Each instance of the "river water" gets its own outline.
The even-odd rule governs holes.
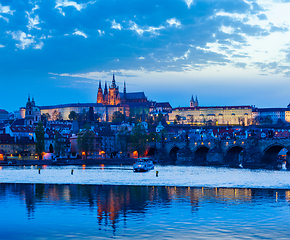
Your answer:
[[[98,166],[92,167],[82,166],[52,167],[45,166],[39,170],[37,166],[24,167],[3,167],[0,171],[0,224],[1,228],[0,239],[150,239],[154,238],[167,239],[290,239],[290,171],[274,171],[216,168],[194,167],[156,166],[155,170],[147,173],[133,173],[131,166],[114,167]],[[74,169],[73,176],[70,169]],[[160,173],[156,176],[156,169]]]

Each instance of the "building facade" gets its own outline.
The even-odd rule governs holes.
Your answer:
[[[112,105],[125,104],[141,102],[148,102],[147,98],[144,93],[145,92],[139,92],[127,93],[126,89],[126,85],[124,82],[124,89],[122,94],[119,90],[119,88],[116,84],[115,77],[113,74],[112,84],[108,87],[110,88],[108,90],[107,83],[105,83],[104,92],[102,89],[101,82],[99,82],[99,85],[97,97],[97,103],[105,105]]]
[[[7,120],[8,118],[9,113],[5,110],[4,109],[0,109],[0,120]]]
[[[174,122],[183,124],[200,125],[242,125],[246,126],[251,124],[252,118],[252,106],[219,106],[199,107],[197,99],[194,101],[192,96],[190,103],[190,107],[182,107],[174,108],[170,114],[169,112],[169,122],[172,123]]]
[[[254,108],[253,111],[253,119],[254,123],[259,124],[276,124],[280,122],[290,122],[290,109],[289,104],[287,108]]]

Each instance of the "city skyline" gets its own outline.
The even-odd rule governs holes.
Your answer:
[[[128,92],[137,92],[144,91],[148,99],[161,102],[169,102],[173,107],[188,106],[192,95],[197,96],[201,106],[252,105],[259,107],[285,107],[289,104],[290,70],[289,20],[290,0],[209,1],[183,0],[137,1],[129,0],[125,1],[101,0],[97,1],[81,0],[30,1],[2,0],[0,4],[0,73],[2,92],[1,109],[14,111],[25,105],[28,94],[34,97],[37,105],[49,105],[80,102],[96,102],[99,81],[110,83],[114,72],[120,91],[125,80]]]

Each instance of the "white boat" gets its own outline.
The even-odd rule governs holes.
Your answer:
[[[151,158],[138,158],[136,162],[136,163],[133,164],[133,168],[134,172],[144,172],[154,169],[154,167],[153,162]]]

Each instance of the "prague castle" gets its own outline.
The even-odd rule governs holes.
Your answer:
[[[156,102],[148,101],[146,96],[144,92],[137,92],[127,93],[125,82],[124,85],[124,91],[120,92],[115,80],[115,75],[113,75],[112,82],[108,89],[107,83],[105,83],[104,91],[99,81],[99,86],[97,94],[97,99],[95,103],[75,103],[65,104],[46,106],[35,106],[34,98],[31,102],[29,97],[27,102],[26,107],[21,108],[18,112],[19,118],[26,118],[30,125],[37,123],[40,119],[40,115],[47,114],[50,116],[50,120],[55,120],[59,119],[68,120],[70,112],[73,111],[77,113],[89,112],[91,110],[95,114],[99,115],[101,121],[112,121],[113,114],[117,111],[123,113],[127,117],[142,113],[148,114],[150,110],[154,109],[157,105],[156,106]]]
[[[148,101],[144,93],[145,92],[141,92],[127,93],[126,90],[126,86],[124,82],[124,89],[123,93],[119,92],[119,88],[116,84],[115,80],[115,76],[113,74],[113,78],[112,83],[108,91],[107,84],[108,83],[105,83],[105,87],[103,92],[101,85],[101,81],[100,80],[99,85],[97,97],[97,103],[100,103],[104,105],[113,105],[124,104],[140,102],[148,102]]]

